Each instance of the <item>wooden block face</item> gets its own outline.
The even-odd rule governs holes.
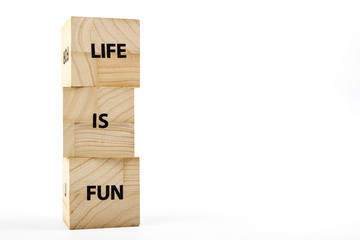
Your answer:
[[[63,122],[92,122],[94,113],[100,114],[104,113],[108,114],[107,120],[113,122],[125,122],[134,123],[134,88],[88,87],[82,88],[63,88]]]
[[[64,87],[140,87],[140,29],[139,20],[123,19],[97,18],[72,17],[62,28],[62,49],[63,53],[62,64],[62,82]]]
[[[134,156],[134,89],[130,88],[113,88],[91,87],[86,87],[82,88],[63,88],[63,123],[64,157],[130,157]],[[100,120],[101,114],[107,114]],[[107,126],[103,128],[106,123],[101,120],[106,120]]]
[[[63,194],[64,214],[64,221],[71,229],[115,227],[138,226],[140,223],[140,205],[139,182],[139,158],[131,157],[133,158],[64,158],[63,163],[63,185],[64,190]]]
[[[93,128],[93,122],[85,122],[81,123],[64,123],[64,157],[130,157],[134,156],[134,123],[119,123],[115,122],[109,123],[108,127],[103,129],[99,128]]]

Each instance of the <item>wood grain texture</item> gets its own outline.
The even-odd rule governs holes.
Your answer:
[[[134,157],[134,123],[123,123],[111,122],[107,128],[93,128],[92,122],[70,123],[64,122],[64,132],[63,139],[64,151],[63,153],[64,157]]]
[[[129,19],[96,18],[76,17],[72,17],[62,28],[62,52],[69,47],[70,55],[69,61],[62,64],[62,83],[64,87],[82,87],[86,86],[95,87],[140,87],[140,27],[139,20]],[[126,58],[117,58],[115,53],[111,53],[111,58],[91,58],[91,43],[95,44],[97,51],[100,51],[102,43],[122,43],[126,44]]]
[[[62,86],[71,86],[71,73],[72,67],[71,69],[72,64],[72,60],[71,56],[65,64],[64,60],[64,56],[63,58],[64,52],[65,50],[69,50],[70,53],[71,51],[71,46],[72,48],[71,41],[71,17],[64,25],[62,28],[61,33],[61,52],[62,50],[61,60],[62,62],[61,67]]]
[[[69,167],[69,163],[68,159],[63,158],[63,182],[62,186],[63,190],[63,219],[67,226],[69,226],[70,222],[70,218],[69,199],[69,187],[70,177],[69,172],[70,174]]]
[[[95,87],[84,87],[82,88],[63,88],[63,144],[64,148],[63,157],[130,157],[134,156],[134,88],[117,88]],[[107,128],[93,128],[93,115],[95,112],[98,116],[103,113],[109,114],[106,119],[109,125]]]
[[[138,226],[140,222],[139,163],[139,158],[134,157],[130,158],[63,158],[63,186],[69,186],[63,191],[64,217],[64,221],[70,229],[115,227]],[[101,200],[95,196],[87,201],[87,186],[92,185],[100,186],[104,189],[106,185],[114,185],[116,186],[123,185],[123,199],[111,199]],[[100,190],[103,194],[106,191]]]
[[[91,122],[93,119],[93,113],[99,114],[104,113],[108,114],[107,120],[113,122],[125,122],[134,123],[134,88],[121,88],[99,87],[85,87],[83,88],[63,88],[63,122]]]

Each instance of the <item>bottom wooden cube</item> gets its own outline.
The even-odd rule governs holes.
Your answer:
[[[131,157],[133,158],[63,158],[63,217],[64,221],[70,229],[100,228],[138,226],[140,223],[139,158]]]

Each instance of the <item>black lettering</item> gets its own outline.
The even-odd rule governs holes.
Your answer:
[[[116,46],[116,44],[109,43],[108,45],[107,43],[107,58],[111,58],[111,52],[116,52],[115,49],[113,49],[111,48]]]
[[[114,200],[115,198],[115,193],[119,199],[123,199],[123,185],[120,185],[120,189],[119,191],[115,185],[111,185],[111,200]]]
[[[97,120],[97,115],[95,112],[93,115],[93,128],[96,128],[97,126],[96,122]]]
[[[108,121],[102,118],[104,117],[108,117],[108,114],[104,113],[99,115],[99,120],[105,124],[103,125],[99,125],[99,128],[104,128],[108,127]]]
[[[104,197],[102,196],[101,191],[101,185],[99,185],[98,187],[97,185],[98,191],[98,197],[100,200],[104,200],[108,199],[109,195],[109,185],[106,185],[106,193]]]
[[[101,56],[100,55],[96,55],[95,50],[95,45],[93,42],[91,45],[91,54],[92,58],[100,58]]]
[[[120,48],[122,47],[126,47],[126,44],[117,44],[117,57],[120,58],[126,58],[126,57],[125,53],[124,55],[120,54],[124,52],[127,50]]]
[[[87,186],[87,200],[91,200],[91,195],[95,195],[96,193],[97,192],[92,192],[91,189],[96,189],[96,186],[92,186],[94,185],[90,186]]]
[[[101,52],[102,50],[101,54],[102,52],[101,57],[104,58],[105,58],[105,44],[101,44]]]
[[[69,47],[68,47],[64,50],[63,55],[63,64],[65,64],[69,59]]]
[[[101,49],[100,54],[96,54],[96,47],[95,43],[91,43],[91,57],[94,58],[111,58],[111,53],[113,53],[117,52],[117,58],[126,58],[126,44],[124,43],[114,44],[116,43],[107,43],[109,44],[101,43],[100,45]],[[67,52],[64,52],[64,58],[63,63],[65,64],[67,60],[66,61],[66,56],[67,54],[67,59],[69,58],[69,51],[67,48]]]

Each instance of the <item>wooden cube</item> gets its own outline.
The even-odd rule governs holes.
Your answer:
[[[139,182],[139,158],[134,157],[130,158],[63,158],[63,218],[69,229],[101,228],[108,227],[115,227],[138,226],[140,223],[140,205]]]
[[[134,88],[128,88],[84,87],[82,88],[63,88],[63,157],[134,157]]]
[[[71,17],[69,21],[62,27],[62,81],[63,87],[140,87],[140,29],[139,20],[129,19],[96,18],[80,17]]]

